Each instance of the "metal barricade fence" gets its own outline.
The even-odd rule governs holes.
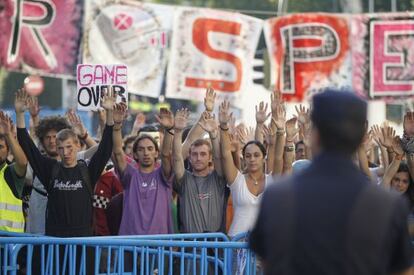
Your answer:
[[[256,260],[253,254],[249,249],[246,242],[234,242],[229,240],[227,236],[221,233],[132,236],[93,237],[85,238],[60,238],[23,234],[17,234],[0,232],[0,241],[0,257],[3,263],[1,275],[17,274],[18,270],[25,269],[26,274],[138,274],[142,275],[157,274],[178,274],[182,275],[191,274],[235,274],[232,265],[232,252],[241,250],[245,251],[246,259],[243,274],[256,274]],[[25,258],[26,266],[19,266],[18,260],[23,248],[27,250]],[[37,255],[33,254],[37,249]]]

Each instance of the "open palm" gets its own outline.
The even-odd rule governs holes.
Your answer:
[[[155,117],[160,125],[165,129],[172,129],[174,126],[174,117],[173,113],[169,110],[165,108],[161,108],[160,111],[159,115],[156,115]]]
[[[25,112],[28,108],[29,97],[25,90],[26,89],[19,89],[16,93],[15,97],[15,101],[14,104],[16,113],[21,113]]]

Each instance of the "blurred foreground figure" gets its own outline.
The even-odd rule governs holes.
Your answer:
[[[258,220],[250,238],[250,246],[263,260],[266,274],[404,274],[411,274],[412,249],[408,233],[407,220],[409,210],[407,201],[397,194],[370,183],[368,178],[353,164],[351,157],[360,144],[365,133],[367,108],[366,103],[351,93],[329,90],[317,95],[313,98],[313,111],[311,117],[313,122],[312,137],[312,150],[315,157],[309,167],[289,178],[282,179],[271,186],[265,191]]]

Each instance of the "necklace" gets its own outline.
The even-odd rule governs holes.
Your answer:
[[[254,185],[258,185],[259,184],[258,180],[261,180],[263,176],[262,174],[259,179],[255,179],[253,176],[248,173],[248,177],[249,177],[254,181]]]

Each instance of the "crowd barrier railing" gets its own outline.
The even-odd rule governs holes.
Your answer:
[[[3,263],[1,274],[6,275],[16,274],[20,270],[25,270],[26,274],[138,274],[142,275],[165,274],[178,274],[182,275],[191,274],[203,275],[212,274],[237,274],[256,274],[256,260],[254,254],[249,250],[246,241],[232,241],[222,233],[190,234],[157,235],[139,236],[121,236],[78,238],[60,238],[0,232],[0,241],[0,257]],[[244,251],[243,269],[234,268],[233,264],[238,263],[232,255],[238,251]]]

